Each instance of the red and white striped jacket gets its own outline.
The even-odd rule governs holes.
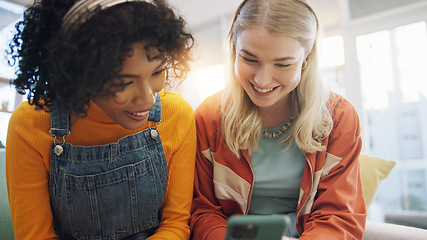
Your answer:
[[[339,95],[332,93],[330,97],[330,112],[333,117],[333,128],[330,134],[323,142],[326,147],[325,151],[310,154],[306,154],[306,162],[300,186],[300,193],[296,211],[297,229],[301,236],[299,239],[325,239],[329,240],[362,239],[367,213],[362,191],[358,158],[362,146],[359,119],[355,110],[349,102]],[[254,181],[251,159],[248,150],[240,150],[240,159],[234,155],[227,146],[222,136],[220,118],[220,94],[218,93],[205,100],[195,111],[198,140],[198,147],[196,159],[195,189],[190,222],[193,240],[215,240],[224,239],[226,232],[227,218],[234,214],[247,214]]]

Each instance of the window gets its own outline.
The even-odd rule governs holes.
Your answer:
[[[322,39],[321,44],[320,60],[319,60],[323,75],[326,82],[333,91],[344,96],[347,94],[345,89],[342,68],[344,64],[344,49],[343,40],[342,36],[338,35],[339,36],[335,36],[327,37]]]
[[[357,37],[357,54],[359,62],[364,112],[369,120],[366,133],[369,134],[369,143],[367,149],[370,154],[393,160],[397,162],[396,166],[388,178],[382,183],[376,200],[386,213],[401,210],[427,211],[427,129],[425,125],[427,118],[427,61],[427,40],[426,23],[423,21],[363,35]]]
[[[11,114],[14,109],[21,101],[21,95],[17,94],[14,88],[9,85],[9,79],[13,78],[15,70],[8,65],[6,58],[6,53],[10,39],[12,39],[14,32],[14,26],[23,14],[24,7],[6,1],[0,0],[0,11],[1,15],[0,22],[0,56],[2,60],[0,62],[0,128],[0,141],[5,145],[8,124]]]

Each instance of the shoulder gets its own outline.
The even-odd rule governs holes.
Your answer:
[[[14,110],[12,114],[12,118],[18,118],[23,116],[24,115],[28,115],[35,114],[37,113],[35,112],[40,110],[36,110],[36,107],[32,105],[31,105],[26,101],[24,101]]]
[[[164,90],[159,93],[161,101],[161,124],[165,128],[173,130],[180,129],[189,129],[195,126],[194,112],[190,104],[183,98],[181,94],[169,91]]]
[[[50,114],[40,109],[36,109],[35,105],[31,105],[27,102],[22,102],[17,109],[13,112],[9,123],[9,127],[14,128],[18,127],[31,128],[31,129],[38,128],[49,128],[50,122]]]
[[[175,117],[194,118],[194,113],[192,108],[190,104],[183,98],[181,94],[175,92],[163,90],[158,94],[160,95],[162,112],[162,120],[164,116],[165,117]]]
[[[171,91],[163,90],[159,92],[160,100],[161,98],[162,107],[164,106],[167,108],[173,107],[178,108],[181,110],[192,110],[191,106],[190,105],[183,97],[180,93],[173,92]]]
[[[7,137],[7,141],[12,143],[13,146],[15,144],[11,142],[18,141],[21,145],[23,140],[28,144],[32,146],[32,148],[39,149],[41,153],[45,147],[49,145],[52,138],[49,133],[50,125],[50,114],[42,110],[37,110],[35,106],[31,105],[24,101],[13,113],[10,119],[8,129]],[[48,147],[45,149],[49,149]]]
[[[331,93],[329,101],[330,113],[332,117],[333,121],[333,127],[329,137],[329,142],[330,144],[335,142],[339,145],[348,143],[353,142],[357,142],[361,135],[361,131],[358,113],[350,102],[342,96],[335,93]],[[344,146],[340,146],[341,149],[345,148]],[[332,151],[332,148],[328,150]],[[351,147],[350,145],[346,147]]]
[[[195,111],[195,113],[196,121],[204,119],[208,119],[216,121],[219,121],[220,116],[221,104],[221,92],[218,92],[208,97],[199,105]]]
[[[169,91],[162,91],[159,93],[161,101],[161,120],[158,125],[159,132],[162,138],[162,143],[169,162],[170,156],[183,146],[190,146],[195,148],[196,144],[196,129],[194,113],[189,103],[183,98],[181,94]]]
[[[353,105],[345,98],[337,93],[331,92],[329,98],[328,105],[330,113],[334,121],[341,118],[357,118],[358,120],[358,115]]]
[[[216,151],[216,146],[222,137],[221,130],[221,93],[217,93],[212,95],[207,98],[199,105],[195,111],[196,126],[197,132],[198,143],[200,148],[203,149],[211,148],[214,151]]]

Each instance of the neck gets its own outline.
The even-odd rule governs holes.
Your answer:
[[[291,103],[289,99],[288,99],[282,103],[278,103],[273,106],[265,108],[259,108],[260,113],[262,117],[263,124],[263,128],[272,128],[277,126],[284,122],[288,117],[291,113]]]

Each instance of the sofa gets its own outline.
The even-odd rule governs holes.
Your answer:
[[[379,186],[382,180],[386,178],[395,165],[395,162],[363,154],[360,157],[361,172],[362,180],[362,186],[366,204],[369,206],[374,199]],[[382,223],[367,220],[366,229],[362,240],[404,240],[408,239],[415,240],[427,240],[427,230],[419,228],[388,223]],[[13,240],[13,230],[7,196],[5,174],[5,153],[4,148],[0,150],[0,240]]]
[[[419,228],[395,224],[379,222],[370,221],[368,220],[366,224],[365,231],[362,240],[427,240],[427,230]]]
[[[395,222],[401,224],[378,222],[367,220],[365,231],[363,236],[363,240],[404,240],[408,239],[415,240],[427,240],[427,230],[420,227],[413,227],[418,225],[414,222],[409,221],[411,220],[415,220],[419,222],[427,222],[427,213],[414,213],[406,212],[403,214],[395,214],[385,219],[386,221]],[[379,186],[382,180],[386,179],[394,167],[396,163],[395,161],[388,160],[362,153],[359,158],[360,162],[361,171],[362,187],[363,193],[367,207],[370,206],[375,198]],[[405,214],[405,217],[400,216]]]
[[[8,203],[7,191],[6,187],[5,168],[5,150],[4,148],[0,148],[0,240],[9,240],[13,239],[13,229],[11,219],[10,211]]]

